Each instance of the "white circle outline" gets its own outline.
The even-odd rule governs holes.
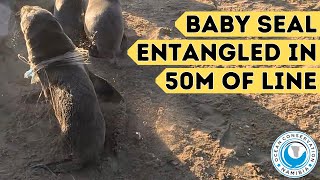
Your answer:
[[[280,135],[274,142],[271,149],[271,157],[272,163],[276,170],[281,174],[286,177],[291,178],[300,178],[305,176],[312,172],[312,171],[317,164],[318,158],[318,148],[315,142],[312,137],[305,133],[300,131],[289,131]],[[316,153],[315,162],[313,166],[311,167],[309,171],[299,176],[289,176],[278,169],[275,162],[274,161],[273,155],[274,155],[273,151],[274,147],[280,138],[287,134],[295,134],[293,133],[301,134],[307,137],[307,139],[310,139],[312,144],[314,145],[316,149],[315,148]],[[308,147],[310,150],[309,146]]]
[[[285,147],[283,146],[290,144],[291,142],[290,143],[291,140],[286,140],[281,146]],[[309,162],[311,158],[312,157],[309,157],[308,156],[307,161],[306,161],[302,164],[307,164],[307,162]],[[306,150],[306,151],[309,155],[310,156],[311,152],[310,148],[309,148],[307,149]],[[295,137],[296,138],[292,138],[292,142],[293,141],[300,141],[300,139],[299,139]],[[305,142],[298,142],[306,146],[307,146],[309,145]],[[282,166],[287,167],[285,168],[290,169],[285,165]],[[298,169],[296,168],[292,169],[294,170]],[[280,161],[283,161],[281,158]],[[282,157],[282,154],[281,155]]]

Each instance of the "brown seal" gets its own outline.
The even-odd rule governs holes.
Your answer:
[[[88,38],[92,41],[92,47],[90,50],[90,56],[98,58],[105,58],[112,59],[126,51],[127,47],[127,39],[124,33],[124,23],[123,19],[121,6],[119,0],[84,0],[85,8],[86,6],[84,22],[85,26],[85,30]]]
[[[105,140],[105,122],[101,112],[96,94],[92,83],[82,63],[71,64],[70,59],[62,59],[48,65],[36,72],[46,96],[50,101],[53,107],[56,116],[59,122],[62,134],[70,145],[73,153],[73,160],[84,165],[88,163],[95,162],[99,159],[99,156],[103,149]],[[37,67],[47,61],[68,53],[74,51],[76,47],[64,32],[60,25],[50,12],[39,7],[33,6],[24,6],[21,10],[21,28],[25,39],[29,57],[29,62],[33,67]]]
[[[67,35],[75,44],[77,46],[79,46],[81,42],[85,37],[83,18],[83,4],[82,0],[56,0],[55,3],[54,11],[54,15],[57,19],[62,27],[64,31]]]

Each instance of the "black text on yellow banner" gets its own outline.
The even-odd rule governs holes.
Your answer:
[[[254,12],[252,11],[236,12],[209,11],[211,12],[186,12],[179,18],[177,20],[175,24],[176,28],[186,37],[263,37],[313,37],[320,36],[320,25],[319,21],[320,17],[320,12],[302,11],[280,12]]]
[[[281,93],[279,94],[288,93],[320,93],[320,69],[314,68],[234,68],[166,68],[156,79],[156,83],[165,93],[174,94],[236,94],[259,93]]]
[[[174,40],[139,40],[131,46],[128,51],[128,54],[136,64],[141,65],[320,65],[320,59],[317,58],[317,55],[320,51],[320,41],[316,40],[245,40]]]

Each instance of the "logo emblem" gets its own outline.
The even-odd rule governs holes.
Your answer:
[[[279,136],[272,146],[271,153],[271,159],[274,166],[278,172],[285,176],[289,178],[300,178],[308,174],[312,171],[316,164],[318,159],[318,150],[316,144],[312,138],[305,133],[298,131],[289,131]]]

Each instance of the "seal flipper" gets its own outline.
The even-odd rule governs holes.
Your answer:
[[[93,73],[90,70],[89,71],[87,66],[85,66],[85,68],[89,76],[89,77],[93,84],[94,88],[99,100],[100,100],[108,102],[119,103],[124,100],[123,99],[123,98],[118,91],[107,82],[108,81],[99,76]]]

